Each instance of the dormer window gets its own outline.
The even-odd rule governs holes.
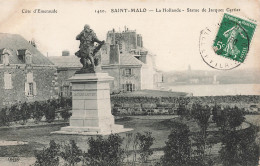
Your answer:
[[[26,49],[19,49],[21,50],[17,50],[18,58],[26,64],[28,65],[32,64],[32,54]]]
[[[10,65],[9,60],[10,54],[11,56],[11,51],[7,49],[3,48],[5,49],[0,49],[0,61],[2,64],[7,66]]]

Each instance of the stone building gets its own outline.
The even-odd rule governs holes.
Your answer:
[[[0,108],[21,102],[30,102],[38,100],[45,100],[57,97],[55,83],[57,78],[56,74],[56,69],[53,63],[47,58],[37,50],[37,48],[30,43],[21,36],[16,34],[12,34],[0,33],[0,95],[1,93],[0,102]]]
[[[151,53],[145,48],[143,46],[143,40],[141,34],[137,34],[135,30],[130,30],[126,27],[125,30],[121,32],[117,32],[114,30],[108,31],[106,40],[107,44],[102,53],[102,70],[108,72],[111,76],[115,77],[115,76],[119,79],[115,79],[113,84],[111,86],[113,90],[126,91],[130,91],[146,89],[153,89],[157,88],[157,80],[161,80],[154,76],[158,76],[156,71],[155,60],[155,55]]]
[[[105,72],[114,77],[114,81],[110,83],[111,91],[116,93],[120,91],[132,91],[146,89],[152,89],[157,88],[158,83],[157,82],[162,80],[157,73],[155,67],[155,55],[152,54],[146,49],[143,46],[142,36],[133,31],[126,29],[122,32],[108,31],[107,35],[106,44],[102,47],[97,56],[101,56],[101,65],[98,67],[101,67],[100,72]],[[57,56],[49,57],[50,60],[57,66],[59,90],[59,94],[62,96],[66,96],[70,95],[70,84],[67,79],[73,76],[76,71],[82,67],[81,63],[79,62],[79,58],[73,55],[69,56],[67,52],[63,52],[61,56]]]
[[[67,51],[63,51],[62,54],[62,56],[54,56],[48,57],[50,61],[52,61],[55,65],[57,68],[57,84],[59,85],[58,90],[58,95],[63,97],[67,97],[71,96],[71,85],[69,81],[68,82],[68,78],[72,77],[78,69],[79,70],[82,66],[82,65],[79,60],[79,58],[73,55],[71,57]]]

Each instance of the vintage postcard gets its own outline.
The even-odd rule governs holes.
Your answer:
[[[218,0],[214,1],[200,0],[128,0],[124,1],[114,0],[107,1],[83,0],[0,0],[0,166],[56,166],[60,165],[95,166],[126,166],[130,165],[161,166],[258,166],[260,153],[260,29],[260,0]]]

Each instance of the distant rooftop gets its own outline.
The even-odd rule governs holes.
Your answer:
[[[71,56],[53,56],[47,57],[59,68],[81,68],[82,66],[82,64],[80,62],[80,58],[77,57],[73,55],[69,55]]]
[[[120,54],[120,65],[142,65],[143,63],[134,57],[132,54],[128,53],[124,53]],[[103,55],[102,56],[102,65],[109,65],[109,55],[105,55],[107,54]]]
[[[38,50],[33,46],[25,39],[20,35],[16,34],[0,33],[0,49],[7,49],[11,51],[12,55],[9,55],[9,60],[10,64],[25,64],[18,58],[17,54],[17,50],[26,49],[32,54],[32,64],[43,65],[55,65],[46,57]]]
[[[71,56],[52,56],[48,57],[50,61],[51,61],[59,68],[81,68],[82,66],[82,64],[80,62],[80,58],[79,58],[74,55],[69,55]],[[132,55],[128,53],[129,54],[120,54],[120,65],[142,65],[143,63],[137,59]],[[103,56],[102,54],[101,63],[103,65],[109,65],[109,56],[105,54]]]

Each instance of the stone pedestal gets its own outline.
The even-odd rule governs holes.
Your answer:
[[[70,126],[62,127],[60,131],[57,131],[53,133],[66,134],[93,135],[107,135],[112,133],[116,133],[130,131],[133,129],[127,129],[122,126],[124,125],[116,125],[114,122],[114,117],[111,113],[110,92],[109,81],[113,80],[113,77],[109,77],[107,73],[89,73],[85,74],[77,74],[69,79],[72,84],[72,115],[70,119]]]

